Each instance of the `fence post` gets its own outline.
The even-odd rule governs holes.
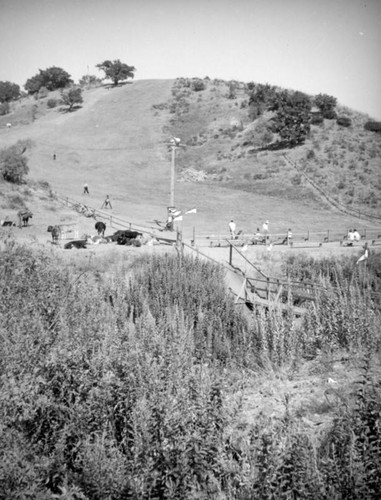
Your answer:
[[[330,238],[330,231],[328,228],[327,233],[327,242],[329,242]]]
[[[310,238],[309,237],[309,229],[307,232],[307,240],[308,242]]]
[[[266,299],[269,300],[270,294],[270,278],[268,277],[265,279],[267,280],[266,293]]]
[[[232,260],[233,246],[234,245],[230,244],[229,253],[229,264],[232,265]]]
[[[196,239],[195,226],[193,226],[193,235],[192,246],[195,246],[196,244]]]

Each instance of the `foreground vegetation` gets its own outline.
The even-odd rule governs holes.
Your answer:
[[[19,246],[12,240],[3,240],[0,253],[1,314],[0,407],[0,498],[77,499],[255,499],[377,499],[380,493],[381,441],[380,423],[381,393],[379,382],[375,383],[374,370],[379,366],[380,344],[380,314],[373,296],[380,280],[380,260],[372,255],[365,271],[345,261],[307,262],[303,259],[285,262],[285,275],[300,276],[309,270],[309,278],[324,285],[303,324],[289,314],[259,312],[248,320],[237,308],[223,285],[223,269],[205,262],[170,255],[140,257],[131,264],[118,263],[106,276],[90,264],[81,269],[58,262],[56,255]],[[285,413],[274,420],[264,416],[244,425],[237,423],[242,407],[241,390],[248,378],[290,367],[294,373],[308,359],[318,360],[323,352],[352,354],[361,366],[361,373],[350,397],[337,404],[331,423],[316,441],[299,416],[291,412],[285,400]]]

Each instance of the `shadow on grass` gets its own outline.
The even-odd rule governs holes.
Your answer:
[[[71,113],[77,111],[77,110],[82,109],[83,106],[79,105],[75,105],[70,108],[64,107],[59,108],[59,110],[58,111],[63,114]]]

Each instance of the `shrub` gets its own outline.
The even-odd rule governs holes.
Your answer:
[[[308,160],[312,160],[316,158],[315,150],[311,149],[309,150],[308,151],[306,155],[306,159]]]
[[[364,128],[366,130],[374,132],[381,132],[381,122],[373,121],[369,121],[365,123]]]
[[[352,124],[352,122],[350,118],[345,116],[339,116],[337,119],[337,124],[344,127],[350,127]]]
[[[9,102],[2,102],[4,103],[0,103],[0,116],[3,116],[9,113],[10,109],[10,107]]]
[[[337,118],[337,114],[335,110],[333,109],[329,109],[323,112],[323,117],[326,119],[332,120]]]
[[[302,181],[302,177],[300,173],[296,174],[291,178],[291,183],[296,186],[300,185]]]
[[[57,99],[51,98],[47,101],[47,107],[50,108],[54,108],[56,107],[58,103]]]
[[[197,92],[205,90],[206,86],[204,81],[200,79],[193,79],[192,82],[191,86],[193,91]]]
[[[323,123],[324,121],[324,120],[323,116],[319,114],[320,115],[312,115],[311,120],[311,125],[319,125]]]
[[[0,158],[0,171],[4,179],[9,182],[17,184],[21,184],[25,175],[29,172],[29,168],[27,164],[27,158],[16,152],[9,149],[2,152]]]

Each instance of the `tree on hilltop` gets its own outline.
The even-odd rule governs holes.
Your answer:
[[[249,82],[246,87],[246,92],[249,97],[249,118],[254,120],[263,114],[263,112],[267,110],[270,102],[272,102],[276,95],[277,89],[276,87],[269,84],[256,84],[253,82]]]
[[[20,89],[19,85],[16,84],[8,81],[0,81],[0,103],[10,102],[11,101],[20,97]]]
[[[330,119],[334,119],[336,117],[335,108],[337,104],[337,99],[333,96],[326,94],[318,94],[314,99],[314,103],[320,110],[324,118]]]
[[[72,87],[64,91],[63,89],[61,92],[61,96],[63,103],[69,107],[68,111],[72,111],[75,104],[81,104],[83,101],[82,93],[82,89],[79,87]]]
[[[310,130],[310,117],[311,105],[310,98],[305,94],[299,91],[291,92],[286,90],[276,94],[273,99],[268,109],[277,113],[273,120],[273,131],[279,133],[281,140],[291,147],[303,143],[309,134]]]
[[[61,68],[53,66],[44,70],[39,69],[39,73],[27,80],[24,86],[25,90],[30,94],[36,94],[42,87],[46,87],[47,90],[51,91],[64,88],[73,83],[73,81],[70,77],[71,75]]]
[[[109,79],[113,81],[114,86],[117,86],[119,82],[127,79],[128,78],[134,78],[134,72],[136,71],[135,67],[125,64],[118,59],[113,61],[107,60],[95,66],[105,72],[105,78]]]

